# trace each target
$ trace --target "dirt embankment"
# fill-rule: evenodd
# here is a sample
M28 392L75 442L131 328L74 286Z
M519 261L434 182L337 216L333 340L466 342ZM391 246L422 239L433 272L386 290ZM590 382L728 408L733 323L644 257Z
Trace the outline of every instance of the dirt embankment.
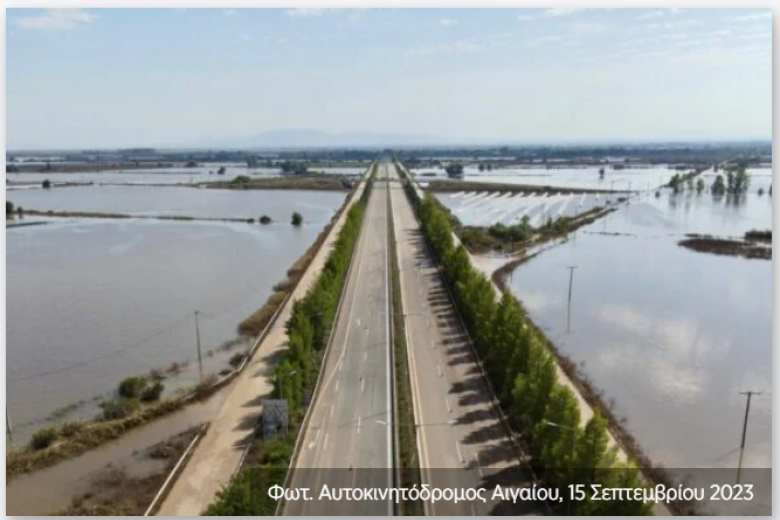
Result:
M266 178L237 177L230 181L206 183L201 185L211 189L239 189L250 190L254 189L271 190L323 190L342 191L351 189L357 183L354 178L350 179L336 175L302 175L298 176L270 177Z
M698 252L718 255L731 256L738 256L749 259L759 259L772 260L771 231L769 231L769 244L765 238L746 239L752 232L748 232L744 240L736 239L720 238L709 235L702 235L690 234L684 239L679 241L678 245Z
M465 181L451 181L435 180L430 182L426 188L427 191L438 192L482 191L496 191L517 193L522 192L556 194L587 193L609 193L609 190L598 190L578 188L561 188L548 186L513 184L496 183Z
M17 163L12 166L13 170L9 172L7 166L7 173L49 173L55 175L59 173L116 171L119 170L142 170L178 167L185 168L185 163L161 162L76 162L62 163L52 162L48 168L45 164L35 163Z

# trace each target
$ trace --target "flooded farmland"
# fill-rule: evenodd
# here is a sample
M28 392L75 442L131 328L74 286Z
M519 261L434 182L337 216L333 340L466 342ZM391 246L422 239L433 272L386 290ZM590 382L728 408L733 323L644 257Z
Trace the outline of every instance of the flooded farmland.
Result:
M504 167L482 172L475 166L466 166L464 169L465 181L507 184L517 184L533 186L547 186L559 188L571 188L601 190L651 190L666 183L677 171L665 166L628 167L624 169L613 169L607 166L602 179L598 167L562 167L558 168L524 167ZM428 179L444 180L448 177L443 169L413 169L413 173L422 182Z
M282 175L280 168L248 168L244 163L210 163L190 168L182 166L166 168L115 170L109 170L101 172L42 172L6 173L8 187L13 190L28 187L38 188L43 181L47 179L54 183L93 183L97 185L128 184L146 185L169 184L192 184L230 180L239 175L254 177L278 177ZM312 171L335 175L360 175L365 171L365 167L313 167ZM219 168L225 168L223 175L218 174Z
M283 279L288 268L309 247L344 199L345 193L275 192L244 192L166 188L105 187L31 191L9 197L18 205L44 210L119 211L141 214L183 213L213 217L258 217L265 213L281 221L271 225L198 222L181 223L133 220L72 219L6 231L8 407L15 426L15 442L21 442L54 412L78 404L66 417L91 416L97 412L97 400L112 392L122 378L189 360L184 373L168 386L194 383L198 374L193 311L201 311L200 332L206 373L224 369L232 352L217 352L218 347L235 337L237 323L263 305L276 282ZM302 213L306 222L299 229L290 225L289 216L294 210Z
M617 416L627 418L627 427L654 461L673 467L736 467L746 399L740 392L748 390L763 391L752 403L745 456L745 467L771 467L772 299L772 266L770 261L708 255L687 250L676 245L685 233L709 233L721 236L741 236L750 229L772 229L772 197L757 195L752 185L750 194L738 199L691 193L674 195L664 190L659 198L647 195L579 231L566 242L543 253L517 268L509 279L512 288L534 320L557 346L581 367L583 372L614 406ZM569 332L567 317L570 266L575 266Z
M302 214L306 223L321 225L326 224L344 199L346 192L330 192L297 190L284 192L269 190L216 190L185 187L121 186L80 186L47 190L21 190L10 193L8 197L16 205L28 209L57 211L119 213L142 216L155 215L181 215L202 218L228 218L257 219L266 214L275 221L288 224L293 210Z

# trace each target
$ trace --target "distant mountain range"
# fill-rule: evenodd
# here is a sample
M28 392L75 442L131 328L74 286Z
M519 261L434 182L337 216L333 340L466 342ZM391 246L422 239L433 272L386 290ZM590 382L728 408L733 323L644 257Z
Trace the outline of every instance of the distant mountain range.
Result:
M423 145L434 145L441 144L440 140L422 135L373 133L331 133L322 131L302 129L298 130L270 131L247 137L224 139L207 139L200 142L190 144L187 148L239 148L243 149L260 148L333 148L356 147L360 148Z

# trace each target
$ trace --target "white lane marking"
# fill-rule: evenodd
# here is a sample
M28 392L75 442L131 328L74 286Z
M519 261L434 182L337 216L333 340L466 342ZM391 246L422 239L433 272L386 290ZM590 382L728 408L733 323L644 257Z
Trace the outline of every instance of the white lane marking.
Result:
M340 359L337 366L338 366L338 371L341 372L344 366L343 359Z
M337 380L335 385L334 392L338 392L340 380Z
M360 318L357 318L356 321L357 326L359 327L360 325L360 320L361 322Z
M323 441L322 450L325 451L327 450L328 440L329 434L326 432L325 436Z
M443 375L442 369L440 363L437 363L437 369L439 377L442 377Z
M448 398L445 397L444 399L446 407L448 412L451 413L452 411Z
M480 465L479 454L475 452L474 458L480 477L484 477L484 475L481 464Z
M333 404L331 404L330 408L329 417L333 418L332 417L334 412L335 405Z
M426 319L428 328L430 328L430 319Z
M431 343L431 348L434 349L435 349L435 342L432 338Z
M361 425L361 417L359 414L358 417L357 431L358 435L360 433Z
M477 514L474 507L473 503L471 503L469 504L470 508L472 517L473 516L477 516Z
M365 383L365 379L361 377L360 379L361 393L365 392L364 391Z
M463 459L462 453L460 447L460 443L456 441L456 449L458 456L459 459L461 463L465 462L464 457Z
M308 446L309 452L317 443L321 430L319 429L317 429L315 437L313 441L309 442Z

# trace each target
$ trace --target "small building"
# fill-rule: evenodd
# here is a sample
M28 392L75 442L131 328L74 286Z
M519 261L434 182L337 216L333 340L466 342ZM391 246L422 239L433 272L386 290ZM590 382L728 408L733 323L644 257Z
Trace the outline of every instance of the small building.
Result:
M263 402L262 425L263 431L263 439L267 441L280 433L287 433L289 424L289 417L287 401L284 399L265 399Z

